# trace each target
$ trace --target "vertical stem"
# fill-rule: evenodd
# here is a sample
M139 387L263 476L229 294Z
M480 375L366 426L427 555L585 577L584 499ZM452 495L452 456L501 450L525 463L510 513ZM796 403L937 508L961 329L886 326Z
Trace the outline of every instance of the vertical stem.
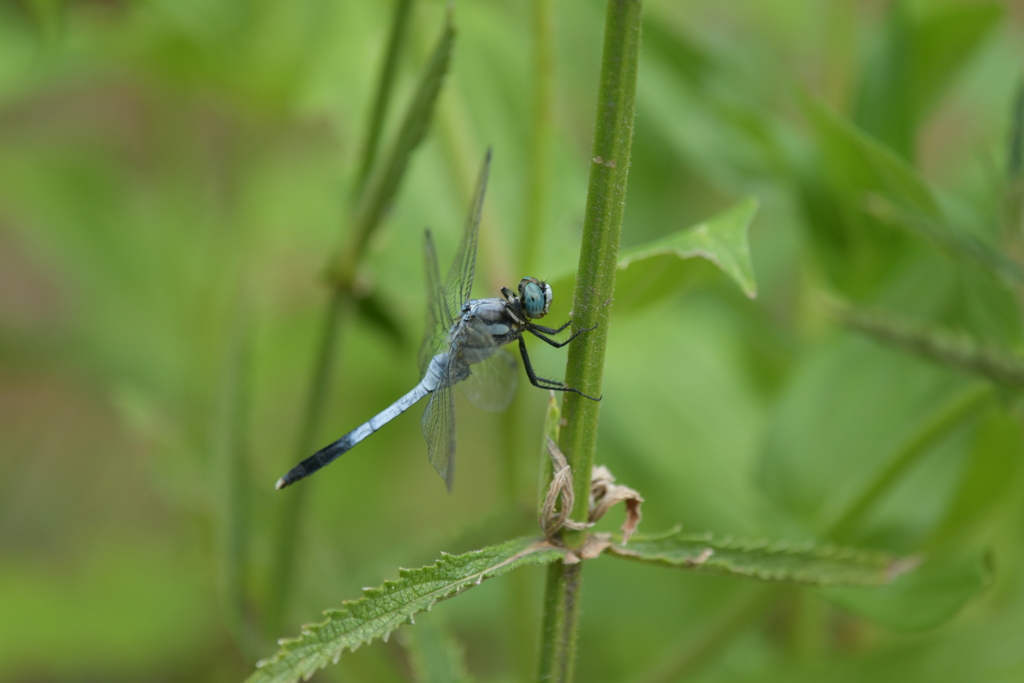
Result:
M520 247L519 266L524 274L532 274L536 264L536 258L542 239L544 219L547 201L552 120L552 104L555 79L551 0L535 0L532 4L533 14L534 51L533 68L533 116L526 183L527 190L522 234L518 241Z
M226 596L230 626L240 650L247 656L256 651L249 615L250 509L248 460L250 456L251 382L252 337L251 310L248 304L248 288L242 287L235 306L236 316L227 365L225 413L224 451L226 462L224 478L226 512L225 529L225 562Z
M525 182L524 221L520 235L515 241L519 244L518 276L533 275L536 265L536 258L544 232L544 219L548 182L549 150L551 134L551 105L554 80L553 61L552 9L550 0L533 0L533 14L534 52L532 81L534 94L532 130ZM502 421L505 426L505 466L503 474L505 492L510 506L517 506L523 494L521 482L521 454L528 451L521 428L528 415L528 406L536 397L529 392L520 392L513 403L508 419Z
M551 0L535 0L531 3L533 44L532 83L532 127L526 166L523 225L516 242L520 248L516 265L518 269L517 276L533 275L546 226L544 220L547 201L554 80L554 53ZM532 423L536 413L532 410L541 392L520 389L503 421L503 488L509 513L518 516L526 509L527 493L524 489L524 455L533 451L532 431L522 426ZM517 666L516 675L519 680L527 680L534 665L536 641L536 608L531 599L530 576L524 572L515 572L510 576L509 609L511 628L510 644Z
M574 293L573 314L575 328L597 327L570 344L567 360L566 384L592 396L600 396L620 234L624 209L631 148L643 3L639 0L610 0L608 6L587 200L580 257ZM596 445L599 402L567 392L561 410L566 426L562 429L559 444L573 471L575 494L574 519L587 519L590 479ZM577 532L566 540L573 546L583 542L584 532Z
M303 425L300 434L297 453L299 459L304 458L314 450L326 403L327 390L333 373L333 358L342 319L347 316L351 301L347 291L339 287L335 287L329 304L316 361L314 365ZM266 625L267 633L272 635L280 632L294 568L294 558L299 522L310 487L295 487L294 491L284 499L277 534L270 585L272 589L267 606Z
M544 219L547 196L551 130L551 106L554 83L554 50L552 28L552 0L533 0L531 29L533 34L532 93L532 126L526 170L523 225L516 241L520 247L517 263L518 276L532 275L536 267L536 259L545 231ZM524 489L523 456L533 451L528 429L522 428L534 418L533 408L539 392L520 390L513 402L508 417L502 421L504 433L504 459L503 478L507 504L510 512L517 515L526 508L527 493ZM511 645L518 665L516 673L519 679L527 680L534 665L536 639L536 609L530 598L529 574L517 572L511 576L509 612L512 620Z
M642 0L608 0L586 212L573 307L575 328L598 326L570 345L565 383L591 395L600 395L612 296L630 160L642 18ZM570 683L573 675L581 582L581 565L552 564L548 569L538 680ZM573 471L575 492L574 519L587 519L590 481L595 449L599 403L568 392L562 405L563 425L559 444ZM565 533L565 542L576 548L585 541L585 532Z
M1024 213L1024 76L1018 82L1011 113L1006 172L1001 195L1000 218L1003 243L1011 258L1019 262L1024 255L1024 222L1021 217ZM1018 284L1015 288L1019 310L1024 312L1024 288Z
M363 157L357 178L353 188L353 197L357 198L361 195L374 164L387 111L393 89L392 86L401 50L403 46L411 12L412 0L398 0L394 15L385 60L382 66L373 105L369 115L367 139L363 151Z
M548 565L542 625L541 644L538 681L567 683L573 680L577 632L579 591L581 587L581 563L570 565L556 562Z

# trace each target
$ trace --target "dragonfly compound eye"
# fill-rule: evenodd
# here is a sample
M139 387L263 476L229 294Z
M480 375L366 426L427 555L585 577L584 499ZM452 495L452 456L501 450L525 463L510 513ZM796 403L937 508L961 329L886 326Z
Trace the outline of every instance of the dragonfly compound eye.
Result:
M527 316L532 319L540 318L547 314L552 300L552 291L549 285L532 277L522 279L519 285L520 298Z

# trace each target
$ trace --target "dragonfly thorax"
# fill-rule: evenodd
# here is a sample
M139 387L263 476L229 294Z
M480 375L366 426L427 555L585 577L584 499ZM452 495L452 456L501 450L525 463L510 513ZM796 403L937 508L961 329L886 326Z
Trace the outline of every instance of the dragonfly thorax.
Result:
M552 301L552 289L548 284L530 276L521 280L518 287L520 300L524 311L528 318L537 319L543 317L547 314Z

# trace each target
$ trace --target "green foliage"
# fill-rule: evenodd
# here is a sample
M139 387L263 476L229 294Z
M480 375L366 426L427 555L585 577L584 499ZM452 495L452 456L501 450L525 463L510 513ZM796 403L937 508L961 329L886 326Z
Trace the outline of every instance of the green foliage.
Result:
M676 297L694 288L714 282L723 274L732 279L748 297L756 297L756 282L749 248L748 231L757 211L758 201L750 198L705 221L653 241L624 250L618 261L615 283L615 303L624 313L637 312L648 306ZM572 276L562 276L551 282L554 291L567 291L572 283Z
M401 417L291 496L270 489L284 468L386 406L415 382L415 343L423 316L421 237L428 225L449 254L481 153L494 146L494 170L482 227L476 296L492 296L521 277L574 272L582 236L589 173L625 178L616 155L593 151L591 133L606 16L601 2L460 3L442 20L443 2L0 2L0 610L0 680L241 681L278 637L401 565L536 533L533 501L521 495L536 472L545 395L520 382L515 412L492 416L459 404L460 487L449 497L433 478L415 413ZM1016 368L1022 347L1021 16L991 2L827 3L799 0L686 3L646 0L623 228L613 291L593 292L608 345L577 369L603 375L600 423L586 423L599 462L645 496L643 530L683 525L725 538L814 539L816 547L853 546L924 562L882 587L789 587L665 570L648 562L585 561L579 601L577 680L1017 681L1024 670L1018 639L1024 627L1024 439ZM444 606L450 632L440 645L417 625L406 649L380 643L345 654L326 677L383 682L461 676L452 656L456 641L477 681L524 680L536 669L543 571L526 568ZM565 352L529 342L538 374L562 380ZM588 313L557 277L553 325ZM818 304L831 296L875 317L838 324ZM680 257L714 248L718 260ZM605 217L624 207L605 194ZM350 285L356 302L330 294Z
M922 566L897 578L889 585L872 590L856 588L831 588L824 592L829 599L846 608L894 630L910 632L927 630L940 624L959 612L965 603L991 582L991 571L985 557L974 556L967 558L945 558L940 561L927 562Z
M445 23L438 41L423 71L418 85L388 153L372 176L367 190L361 196L356 208L352 226L353 240L349 261L340 264L342 281L347 282L353 275L351 271L364 250L372 232L379 224L385 211L393 201L413 153L423 140L433 115L435 104L447 71L455 36L451 10L445 14ZM377 113L380 118L385 114L383 107Z
M851 328L862 332L882 342L929 359L952 368L968 371L1002 386L1019 390L1024 388L1024 361L1004 351L988 348L979 348L972 339L958 338L943 330L925 328L890 314L857 310L832 302L829 307L837 321Z
M913 567L916 562L898 559L883 553L810 543L796 544L778 541L751 541L726 537L716 538L710 533L684 533L678 529L659 535L631 537L628 545L612 545L607 552L618 557L702 573L731 575L769 581L821 586L881 586Z
M431 566L410 570L400 570L399 580L386 582L378 588L364 589L364 597L344 604L341 608L325 612L326 621L303 627L303 634L297 638L281 640L281 651L272 658L259 663L257 671L248 679L249 683L278 683L298 680L339 659L345 648L352 650L379 637L386 639L400 624L413 623L415 614L431 609L435 604L480 584L483 580L504 574L516 568L530 564L547 564L562 558L563 552L535 539L524 538L460 555L446 555Z
M923 11L912 9L910 3L902 1L893 3L885 31L881 35L864 75L853 117L855 123L907 160L913 158L914 134L972 54L976 52L1001 15L1002 7L995 3L979 3L968 5L930 8Z
M733 280L749 298L756 297L756 285L747 234L758 207L757 199L749 198L730 209L699 224L649 243L626 250L620 257L616 282L616 302L626 310L635 310L669 296L676 295L694 285L708 279L708 271L700 267L700 261L685 262L689 259L699 258L707 261Z

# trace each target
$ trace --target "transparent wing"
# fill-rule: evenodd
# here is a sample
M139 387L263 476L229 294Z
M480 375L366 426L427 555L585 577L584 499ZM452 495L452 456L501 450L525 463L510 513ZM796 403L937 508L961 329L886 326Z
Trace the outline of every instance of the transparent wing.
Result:
M453 320L449 315L440 278L437 256L429 229L425 231L424 248L427 296L424 334L418 356L419 370L422 378L433 356L441 351L447 331Z
M432 393L430 400L424 412L421 422L421 427L428 446L428 460L445 482L449 492L451 492L454 478L455 452L455 427L453 394L450 386L443 386Z
M469 367L469 377L457 385L474 405L484 410L499 412L507 409L513 398L518 384L518 368L514 356L504 349L500 349L488 359Z
M488 148L477 182L461 241L452 264L447 274L444 287L445 308L451 317L456 316L465 302L470 299L474 277L479 225L481 219L482 207L488 179L491 159L491 149Z
M451 492L454 475L455 449L455 430L454 403L451 386L467 378L465 364L457 361L458 349L444 349L448 329L460 314L462 306L470 298L474 277L478 232L492 151L488 149L476 186L461 241L442 287L436 253L429 229L425 235L425 256L428 296L426 327L418 358L421 374L425 372L433 355L446 350L453 361L448 363L446 378L433 393L422 418L421 427L428 446L428 458Z

